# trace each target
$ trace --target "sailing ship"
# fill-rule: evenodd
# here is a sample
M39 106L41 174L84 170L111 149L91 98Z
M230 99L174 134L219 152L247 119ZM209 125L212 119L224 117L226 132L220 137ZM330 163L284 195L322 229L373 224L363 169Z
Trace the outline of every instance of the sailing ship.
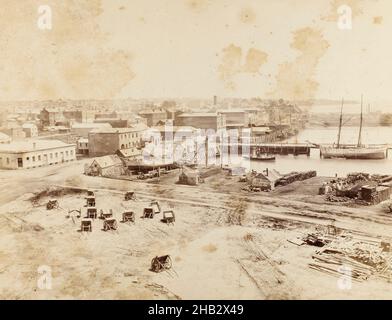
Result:
M362 137L363 115L362 107L363 105L363 98L361 95L361 107L360 122L358 140L357 145L344 145L340 143L341 132L342 126L343 108L344 100L342 99L337 142L337 144L332 146L320 146L320 155L324 158L334 158L357 159L386 159L386 147L380 147L364 146L362 143Z

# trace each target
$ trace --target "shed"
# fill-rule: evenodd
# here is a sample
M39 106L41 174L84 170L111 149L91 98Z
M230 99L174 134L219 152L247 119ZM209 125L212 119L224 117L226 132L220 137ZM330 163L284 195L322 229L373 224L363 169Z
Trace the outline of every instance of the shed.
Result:
M179 176L178 184L193 185L198 185L200 176L198 171L196 170L192 170L188 168L184 168Z
M86 165L85 170L85 174L89 175L98 176L111 176L120 175L124 173L124 167L122 162L120 158L116 155L107 155L109 156L98 157L93 159L92 163L90 165Z

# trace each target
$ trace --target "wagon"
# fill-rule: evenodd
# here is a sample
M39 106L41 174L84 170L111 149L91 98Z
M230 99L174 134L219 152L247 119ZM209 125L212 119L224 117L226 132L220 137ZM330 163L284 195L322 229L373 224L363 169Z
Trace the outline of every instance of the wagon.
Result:
M92 230L92 219L82 219L81 222L81 231L84 232L84 231L91 232Z
M157 214L161 212L161 208L159 202L155 200L154 200L152 201L151 202L150 207L153 208L154 212L154 214Z
M117 230L117 223L116 219L112 218L108 218L104 220L103 226L103 230L106 231L113 230Z
M172 267L172 263L170 255L159 256L161 257L156 256L156 257L152 259L151 264L151 271L155 272L159 272L170 269Z
M51 200L49 200L46 206L47 210L50 210L59 208L59 205L57 200L53 199Z
M97 217L97 209L94 207L88 207L87 210L87 218L91 218L96 219Z
M154 216L154 209L150 207L146 207L148 208L144 208L142 218L148 218L152 219Z
M87 207L95 207L96 203L95 198L95 196L88 196L87 198L86 196L86 201Z
M133 211L129 211L131 212L123 212L122 218L123 216L122 222L135 222L135 215Z
M32 201L31 199L33 207L37 207L40 206L39 200L37 199L33 199Z
M91 196L95 196L94 192L90 190L87 191L87 195L88 197Z
M136 198L135 193L133 192L126 192L124 198L126 201L131 200L135 200Z
M174 224L175 220L175 215L173 210L165 210L167 211L163 211L163 219L161 221L168 224Z
M100 211L100 219L105 219L114 217L113 216L113 212L111 208L108 213L104 213L102 209Z
M81 217L81 209L69 209L68 211L68 215L66 216L67 218L71 217L72 212L73 213L76 213L76 217L79 218Z

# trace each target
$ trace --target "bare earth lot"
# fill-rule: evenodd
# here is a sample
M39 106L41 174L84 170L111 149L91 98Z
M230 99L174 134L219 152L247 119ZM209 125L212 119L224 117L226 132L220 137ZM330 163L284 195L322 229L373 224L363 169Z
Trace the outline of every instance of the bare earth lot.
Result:
M324 178L317 178L283 187L271 193L246 193L236 178L223 174L205 179L206 183L196 187L175 185L177 172L156 181L123 181L82 175L83 161L64 166L41 168L31 171L1 171L0 180L3 189L0 199L0 299L160 299L315 299L392 298L392 286L387 278L374 274L364 281L354 281L350 290L339 289L337 276L311 269L312 257L320 248L306 244L296 245L291 241L316 231L322 231L332 224L346 237L376 242L391 241L392 217L382 211L381 207L351 207L325 203L316 191ZM70 186L95 190L97 199L97 208L106 211L112 209L116 219L120 222L122 212L129 209L136 213L136 224L119 223L118 231L102 232L102 220L94 220L92 233L80 233L80 220L73 214L67 218L68 210L81 208L85 215L85 193L66 193L58 198L60 208L50 211L46 210L47 197L40 198L38 207L33 207L30 198L37 192L48 187L54 188ZM151 219L140 219L143 210L153 199L158 200L164 209L173 208L176 214L176 222L173 226L162 223L160 214ZM157 255L170 254L174 265L171 270L157 274L149 271L151 259ZM52 290L37 289L38 266L47 265L52 269ZM124 193L128 190L136 191L137 201L123 201Z

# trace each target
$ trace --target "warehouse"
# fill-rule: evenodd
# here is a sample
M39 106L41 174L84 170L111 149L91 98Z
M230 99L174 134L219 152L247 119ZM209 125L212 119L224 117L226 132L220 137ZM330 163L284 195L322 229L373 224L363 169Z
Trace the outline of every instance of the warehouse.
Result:
M61 141L55 140L27 140L25 141L16 141L6 144L0 144L0 169L14 169L33 168L76 160L75 151L75 144L67 144Z

